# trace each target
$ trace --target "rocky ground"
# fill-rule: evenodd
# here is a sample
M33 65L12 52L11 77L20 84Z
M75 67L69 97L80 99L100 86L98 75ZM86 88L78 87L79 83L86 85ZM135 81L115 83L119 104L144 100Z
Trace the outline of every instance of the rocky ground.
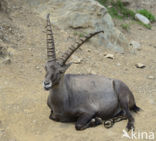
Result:
M129 140L122 137L122 130L126 128L127 121L123 121L115 124L112 129L105 129L103 125L78 132L74 128L74 123L66 124L52 121L48 118L50 111L46 104L48 93L43 90L42 83L45 74L44 67L46 60L46 47L45 30L44 28L46 24L45 20L37 13L36 13L23 3L17 0L13 0L12 3L16 4L9 15L3 12L0 13L0 31L0 47L7 48L0 51L1 58L0 71L0 141L59 141L63 140L68 141L110 141ZM120 26L121 22L115 20L115 24L125 35L129 42L135 41L141 45L138 49L133 49L129 52L125 52L124 54L116 53L105 48L103 46L95 47L91 42L87 43L79 50L74 54L73 59L79 62L79 64L73 64L67 73L92 73L122 80L128 85L133 92L136 99L137 105L144 109L139 114L134 115L135 119L136 132L140 131L154 132L156 137L156 87L156 42L155 38L156 30L156 24L152 24L152 30L149 30L135 23L131 25L130 30L126 31L122 30ZM58 56L66 49L64 48L70 45L74 42L73 38L69 38L73 35L63 30L58 26L54 25L54 33ZM145 64L146 68L136 68L135 64L140 63ZM104 56L109 53L114 55L114 59L109 59Z

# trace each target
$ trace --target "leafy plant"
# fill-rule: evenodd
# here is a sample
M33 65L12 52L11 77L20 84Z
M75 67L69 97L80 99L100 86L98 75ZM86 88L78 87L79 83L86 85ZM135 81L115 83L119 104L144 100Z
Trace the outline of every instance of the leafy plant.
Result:
M115 9L117 8L112 7L107 9L109 10L108 11L110 15L114 18L122 19L122 18L121 14L120 16L117 10Z
M85 33L74 32L74 34L73 32L74 36L84 37L85 35Z
M109 14L113 17L120 19L128 18L132 18L132 20L135 16L135 12L125 7L121 1L120 0L116 1L112 0L96 0L98 1L103 5L105 5L107 7ZM110 5L112 6L109 6Z
M81 34L80 32L79 37L84 37L85 36L82 32Z
M149 24L142 24L148 29L152 29L152 26Z
M106 5L108 4L109 0L96 0L103 5L107 6Z
M138 10L137 13L139 13L145 16L146 17L152 22L156 21L155 16L151 13L145 9L140 9L142 10Z
M76 36L78 35L78 32L75 32L73 33L75 37Z
M114 18L121 19L119 20L128 19L132 19L133 21L135 20L135 16L136 12L134 12L135 11L129 9L125 7L121 1L122 0L96 0L100 3L106 7L107 7L109 14ZM155 16L151 13L145 9L144 9L137 11L137 13L139 13L145 16L152 22L156 21ZM148 24L144 24L138 21L135 21L142 25L148 29L151 29L151 25L150 24L146 25ZM123 29L128 30L130 25L125 24L121 24L121 26Z
M129 30L130 26L129 24L122 24L120 25L122 28L123 29L127 31Z
M136 22L143 26L147 28L148 29L152 29L152 28L151 24L143 24L142 22L138 21Z

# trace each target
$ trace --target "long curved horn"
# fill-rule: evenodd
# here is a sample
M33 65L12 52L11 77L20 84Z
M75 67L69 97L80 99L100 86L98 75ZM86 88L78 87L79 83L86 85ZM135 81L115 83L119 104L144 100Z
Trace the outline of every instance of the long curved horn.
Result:
M105 32L103 31L97 31L99 32L90 33L87 37L86 35L84 39L80 39L80 41L75 43L77 44L75 45L73 45L70 47L69 48L65 53L61 56L59 61L60 65L64 65L73 53L87 41L94 36L102 32L103 33Z
M55 49L55 45L53 35L51 24L50 19L50 14L47 14L47 24L46 28L47 32L47 53L48 61L56 61Z

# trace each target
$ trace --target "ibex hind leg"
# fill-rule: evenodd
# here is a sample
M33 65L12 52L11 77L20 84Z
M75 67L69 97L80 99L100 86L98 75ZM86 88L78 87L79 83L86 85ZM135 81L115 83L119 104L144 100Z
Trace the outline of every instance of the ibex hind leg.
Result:
M126 115L128 119L127 127L128 131L132 129L135 129L134 124L134 119L128 107L129 106L125 104L124 106L123 104L123 108L125 111Z
M132 93L126 85L122 82L118 80L115 80L113 83L113 87L119 99L119 103L121 107L121 108L125 114L126 118L127 116L128 122L127 127L128 131L132 129L134 129L134 119L130 111L130 107L132 107L136 104L135 103L134 97Z
M52 109L49 116L49 119L56 121L59 121L59 119L57 119L54 115Z
M129 99L126 94L125 92L125 96L119 97L119 99L120 105L124 113L128 120L128 122L127 127L128 131L132 129L134 129L134 119L130 111L129 104Z

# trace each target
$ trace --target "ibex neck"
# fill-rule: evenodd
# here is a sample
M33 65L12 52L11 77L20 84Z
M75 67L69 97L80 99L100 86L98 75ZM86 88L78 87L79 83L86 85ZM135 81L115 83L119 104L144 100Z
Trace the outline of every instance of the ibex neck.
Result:
M64 75L60 80L59 84L56 85L52 87L51 93L52 97L53 100L57 100L59 103L63 103L63 101L67 98L66 87L64 77Z

